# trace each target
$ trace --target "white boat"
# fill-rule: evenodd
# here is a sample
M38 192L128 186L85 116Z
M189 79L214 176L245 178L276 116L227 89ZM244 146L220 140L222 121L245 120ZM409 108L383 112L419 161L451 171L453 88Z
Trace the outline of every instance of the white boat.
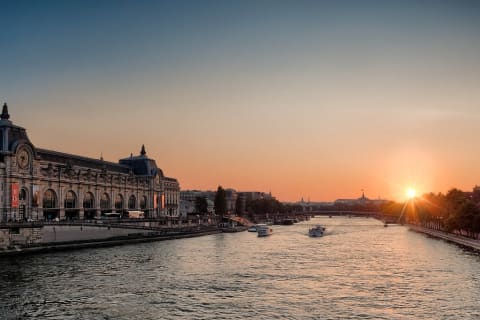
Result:
M258 237L265 237L270 235L273 233L273 229L269 226L265 224L261 224L257 225L257 231Z
M309 236L312 237L322 237L324 235L325 229L324 227L320 225L316 225L316 226L310 229L309 230Z

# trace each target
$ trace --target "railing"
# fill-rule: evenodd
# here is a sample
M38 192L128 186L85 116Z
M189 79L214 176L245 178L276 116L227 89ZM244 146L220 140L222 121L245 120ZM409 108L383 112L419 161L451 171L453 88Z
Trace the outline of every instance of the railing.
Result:
M319 215L337 214L338 215L371 215L369 216L376 215L383 215L379 212L373 211L360 211L340 210L329 210L327 211L313 211L309 212L310 214Z

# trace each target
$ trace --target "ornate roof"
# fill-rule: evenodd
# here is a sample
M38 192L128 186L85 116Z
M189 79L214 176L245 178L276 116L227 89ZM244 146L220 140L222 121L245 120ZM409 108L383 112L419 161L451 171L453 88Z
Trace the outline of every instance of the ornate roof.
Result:
M8 107L6 103L4 103L0 117L3 120L8 120L10 116L8 112Z
M70 154L44 149L37 149L37 154L41 159L41 160L65 164L68 162L72 165L89 168L96 169L105 169L112 172L123 173L129 173L131 168L128 166L117 163L91 158Z
M14 125L10 119L9 121L10 116L8 112L8 107L6 103L4 103L0 117L0 130L1 134L0 145L0 152L13 152L19 144L25 143L30 145L33 150L36 151L33 145L30 141L24 128ZM7 145L4 145L4 135L7 135Z
M129 158L120 159L119 163L127 166L131 167L134 173L134 174L138 175L155 176L158 174L162 177L164 177L162 170L157 166L155 160L151 159L147 157L144 145L143 144L140 153L140 155L136 156L131 155Z

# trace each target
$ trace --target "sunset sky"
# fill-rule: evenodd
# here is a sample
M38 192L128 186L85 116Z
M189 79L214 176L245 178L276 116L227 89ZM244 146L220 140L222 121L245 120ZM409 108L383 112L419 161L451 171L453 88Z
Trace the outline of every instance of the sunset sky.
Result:
M362 188L370 198L402 199L409 186L420 192L444 192L453 187L469 190L480 181L480 1L474 1L87 1L0 1L0 103L8 102L12 122L25 127L34 146L60 151L113 161L139 152L141 144L167 175L178 178L182 189L215 189L219 185L242 191L270 191L282 201L294 201L302 198L323 201L360 196Z

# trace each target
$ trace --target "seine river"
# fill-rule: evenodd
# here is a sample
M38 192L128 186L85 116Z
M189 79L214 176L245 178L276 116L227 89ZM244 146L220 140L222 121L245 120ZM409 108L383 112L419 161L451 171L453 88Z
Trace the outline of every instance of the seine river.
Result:
M363 218L318 217L310 221L290 226L274 226L273 236L258 239L255 233L220 234L196 238L96 249L92 249L0 259L0 319L290 319L480 319L480 256L454 245L413 232L402 226L384 227L379 221ZM322 238L308 238L308 227L316 223L323 223L327 228L327 234Z

